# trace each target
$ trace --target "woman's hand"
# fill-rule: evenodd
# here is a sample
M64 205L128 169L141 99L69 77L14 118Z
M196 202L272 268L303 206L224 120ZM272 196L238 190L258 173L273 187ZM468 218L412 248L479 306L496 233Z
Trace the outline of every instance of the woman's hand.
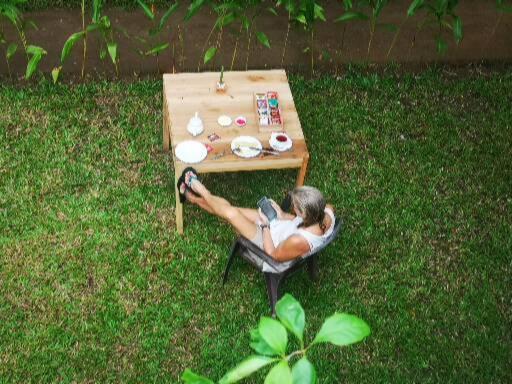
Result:
M281 208L274 200L270 199L269 200L271 203L272 207L276 210L277 214L277 218L280 220L282 220L284 216L284 213Z
M260 218L260 223L263 225L269 225L269 221L268 219L263 213L259 207L258 211Z

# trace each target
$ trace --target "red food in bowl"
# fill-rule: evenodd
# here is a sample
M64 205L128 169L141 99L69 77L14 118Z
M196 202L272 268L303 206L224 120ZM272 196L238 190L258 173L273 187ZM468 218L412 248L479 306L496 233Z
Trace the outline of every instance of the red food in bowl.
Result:
M286 136L282 135L277 135L276 138L276 140L283 143L289 140L288 139Z
M238 119L237 118L236 123L240 125L244 125L245 124L245 120L243 119Z

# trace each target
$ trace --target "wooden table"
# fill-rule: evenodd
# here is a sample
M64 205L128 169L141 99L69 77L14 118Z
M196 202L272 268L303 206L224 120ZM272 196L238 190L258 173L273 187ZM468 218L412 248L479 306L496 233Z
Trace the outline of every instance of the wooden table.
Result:
M214 150L210 152L205 160L192 166L200 173L246 171L293 168L300 168L295 185L303 185L309 157L308 151L285 71L281 70L259 70L255 71L225 72L223 77L228 89L225 93L217 93L215 88L220 76L218 72L196 73L164 74L163 81L163 147L166 152L172 144L175 173L175 183L187 165L176 158L174 149L180 142L193 139L212 146ZM284 130L293 139L293 146L291 150L283 153L279 156L261 156L249 159L240 158L231 152L230 143L236 137L242 135L254 136L260 140L264 147L269 147L270 132L260 133L256 121L256 114L253 102L254 92L278 91L279 101L284 121ZM226 128L218 125L217 120L220 115L229 115L233 120L240 115L247 117L247 126L240 128L233 124ZM203 133L193 138L186 129L189 120L197 111L205 129ZM183 234L183 207L179 200L179 194L176 187L176 225L179 233ZM214 132L222 138L212 143L207 137ZM224 152L225 156L217 157Z

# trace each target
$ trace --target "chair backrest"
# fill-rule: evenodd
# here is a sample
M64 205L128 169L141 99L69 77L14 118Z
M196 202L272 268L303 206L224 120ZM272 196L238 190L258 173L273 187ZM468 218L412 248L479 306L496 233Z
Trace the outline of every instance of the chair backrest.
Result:
M327 247L328 246L336 239L340 232L343 225L343 221L338 217L336 217L334 226L333 231L331 234L323 244L312 252L302 257L302 259L306 259L311 256L317 254Z

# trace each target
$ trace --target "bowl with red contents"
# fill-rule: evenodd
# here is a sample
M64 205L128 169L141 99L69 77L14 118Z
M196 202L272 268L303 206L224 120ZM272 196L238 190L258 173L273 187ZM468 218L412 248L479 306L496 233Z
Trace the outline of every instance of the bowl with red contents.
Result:
M270 146L275 150L283 152L286 151L290 150L293 144L292 139L286 133L282 132L273 132L271 135L269 142Z
M239 127L244 127L247 123L247 119L243 116L237 116L235 120L235 124Z

